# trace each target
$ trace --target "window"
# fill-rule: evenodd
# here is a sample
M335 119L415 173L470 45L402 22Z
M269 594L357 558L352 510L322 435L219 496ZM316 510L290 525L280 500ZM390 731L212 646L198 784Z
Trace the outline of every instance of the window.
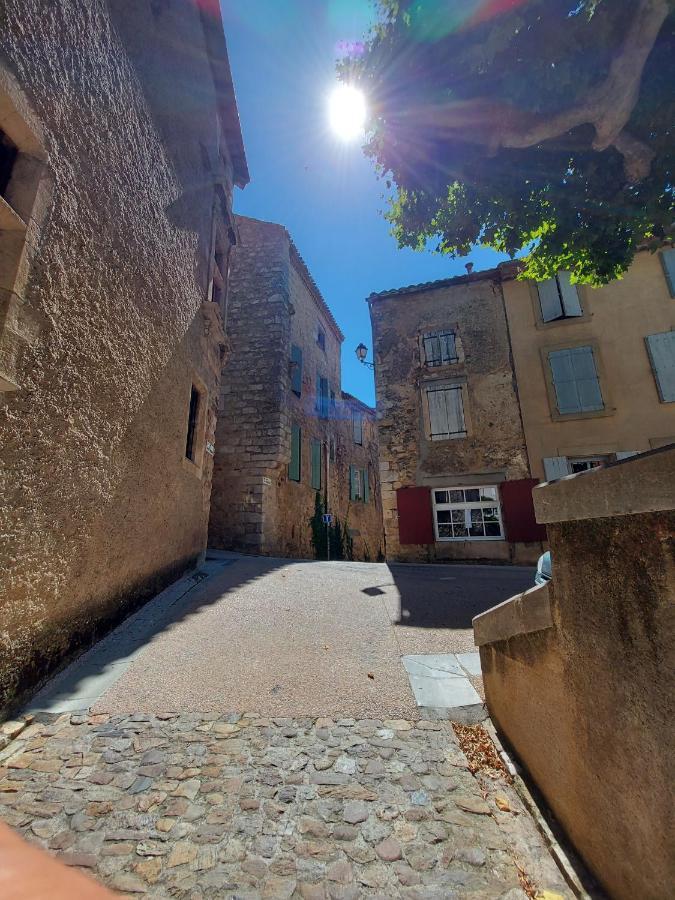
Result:
M311 442L311 487L317 490L321 490L322 486L322 446L321 441L314 439Z
M326 335L324 329L320 326L318 326L317 339L317 343L320 348L325 352L326 348Z
M300 482L301 478L301 427L292 423L291 430L291 455L288 473L289 480Z
M227 302L227 288L229 273L229 257L230 243L220 211L220 207L217 204L214 213L215 226L214 245L212 263L210 300L219 304L225 317Z
M352 413L353 439L355 444L362 445L363 443L363 418L361 414L354 410Z
M436 539L440 541L461 540L494 540L503 538L500 508L497 486L468 488L450 488L433 491L434 522Z
M4 197L6 193L18 154L18 148L0 128L0 196Z
M329 438L329 458L332 463L336 460L336 442L335 438Z
M645 338L648 352L657 385L659 396L662 402L675 402L675 331L666 332L650 335Z
M458 362L458 357L455 338L455 333L451 331L444 331L440 332L427 333L423 335L423 342L425 357L426 366L433 367L450 364Z
M320 418L328 418L329 414L329 386L328 379L318 374L317 379L317 393L316 408Z
M602 456L570 458L569 457L568 462L570 473L575 474L581 472L590 470L594 468L601 467L608 462L608 457Z
M569 272L559 272L556 277L542 282L536 283L543 322L548 322L562 319L579 317L583 315L576 286L571 283Z
M548 356L558 412L562 415L578 414L603 410L604 404L595 363L593 348L589 346L584 346L548 352Z
M198 389L192 384L190 397L188 419L188 424L185 456L194 463L196 454L196 434L198 419L199 418L200 396Z
M461 384L452 386L439 388L429 386L426 390L430 427L430 435L432 440L442 440L466 435L462 388Z
M303 359L302 349L296 345L291 345L291 360L290 364L291 374L291 389L299 398L302 393Z
M660 255L665 277L671 297L675 297L675 248L668 248L661 251Z
M350 469L350 500L359 501L369 503L369 478L368 469L360 468L351 464Z

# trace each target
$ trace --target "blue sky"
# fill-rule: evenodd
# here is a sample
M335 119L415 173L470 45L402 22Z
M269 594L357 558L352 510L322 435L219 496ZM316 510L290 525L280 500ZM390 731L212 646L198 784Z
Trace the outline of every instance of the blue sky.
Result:
M286 225L345 335L342 364L343 388L369 403L374 404L373 373L357 361L353 350L360 341L372 346L366 296L372 292L447 277L464 272L464 260L398 249L382 216L384 185L376 176L372 163L363 156L359 143L343 144L330 132L327 122L327 99L335 82L335 62L339 42L363 39L374 12L368 0L224 0L223 17L251 178L246 190L235 192L236 212ZM501 257L488 250L476 249L469 258L477 270L493 266Z

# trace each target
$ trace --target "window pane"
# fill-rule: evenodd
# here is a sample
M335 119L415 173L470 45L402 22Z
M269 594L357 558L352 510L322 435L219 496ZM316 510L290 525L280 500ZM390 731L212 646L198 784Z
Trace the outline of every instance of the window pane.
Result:
M438 510L437 513L437 519L439 523L448 523L453 521L452 515L454 515L454 511L444 510Z
M482 511L479 507L478 509L470 509L471 516L471 520L472 524L478 523L482 523L483 520Z
M495 508L486 508L482 510L483 514L483 520L487 522L488 521L498 521L498 510Z
M480 491L477 489L469 489L465 491L466 501L469 502L475 502L479 501L480 495Z
M453 525L453 531L455 537L464 537L468 536L468 531L465 526Z
M440 504L444 504L449 502L448 495L448 491L435 491L435 499L436 503Z
M464 492L461 490L450 490L449 495L450 493L450 503L464 503Z
M459 524L464 524L465 520L465 511L462 509L458 510L451 510L451 522Z
M484 528L482 522L477 524L472 524L468 534L472 537L484 537Z
M438 529L438 533L440 538L448 538L453 536L452 531L452 525L445 525L439 524Z
M501 537L501 531L499 523L485 523L485 532L486 536L493 537Z
M493 501L497 499L497 489L492 487L487 488L480 488L480 499L483 501Z

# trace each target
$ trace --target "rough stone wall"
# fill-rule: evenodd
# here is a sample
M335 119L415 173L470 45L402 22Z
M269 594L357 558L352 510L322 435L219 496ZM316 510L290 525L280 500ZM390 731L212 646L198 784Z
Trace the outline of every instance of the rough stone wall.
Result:
M289 245L285 230L277 225L237 216L239 240L231 255L227 329L229 348L228 360L223 373L216 438L214 483L208 542L215 548L239 549L259 553L270 552L264 535L274 530L276 514L275 482L280 458L286 453L288 437L282 420L284 399L290 386L288 371L290 319L288 275L289 265Z
M0 420L3 472L1 513L0 708L197 559L205 548L212 462L204 444L213 439L222 332L218 313L206 299L214 191L212 174L204 170L204 157L217 158L216 100L197 6L91 0L4 0L0 51L40 126L51 193L25 289L25 302L40 325L17 367L18 390L0 395ZM197 465L184 458L191 383L202 389ZM192 98L188 106L175 102L177 97Z
M228 327L231 355L224 372L217 440L210 532L211 546L286 557L313 558L311 519L315 510L316 491L311 487L310 441L315 438L324 444L322 484L326 485L326 448L330 439L335 442L335 459L329 462L328 497L330 511L353 532L354 558L375 558L383 549L377 458L377 437L372 410L353 400L365 414L363 447L353 442L350 398L343 397L340 387L340 356L342 339L283 226L237 217L240 242L232 257ZM349 466L370 467L370 503L350 502ZM289 480L292 423L301 427L301 482ZM318 376L326 377L336 398L328 419L321 418L317 410ZM303 350L303 384L300 398L291 389L291 346L295 344ZM325 333L325 352L317 342L319 325Z
M481 645L481 661L487 701L492 719L511 744L575 846L613 898L655 900L669 895L675 874L672 851L672 661L675 656L672 601L675 596L675 509L663 510L666 497L675 508L675 452L674 448L535 489L537 512L545 512L553 561L553 578L549 585L552 625ZM608 500L615 509L623 504L623 514L606 515ZM651 504L660 511L647 512Z
M528 463L510 355L509 340L500 286L494 280L460 277L453 285L371 299L370 307L373 332L383 508L388 559L484 558L525 561L536 559L541 547L511 546L505 541L436 542L432 545L399 545L396 489L418 485L443 486L467 483L465 476L479 476L484 484L528 477ZM423 386L450 378L466 378L465 411L468 432L465 438L436 441L428 439L423 415ZM459 363L430 369L423 365L419 338L424 332L453 328L459 337Z

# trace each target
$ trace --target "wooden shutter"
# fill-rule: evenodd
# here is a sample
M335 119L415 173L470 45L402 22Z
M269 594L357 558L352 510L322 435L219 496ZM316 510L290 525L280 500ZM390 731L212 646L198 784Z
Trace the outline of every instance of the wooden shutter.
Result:
M396 493L397 497L399 539L400 545L418 544L433 544L435 539L434 535L432 505L431 500L431 488L427 487L399 488Z
M462 388L456 387L446 392L446 401L448 408L448 419L451 434L457 434L465 432L465 420L464 418Z
M289 479L295 481L299 482L301 475L301 427L293 423L291 427L291 459L289 465Z
M425 355L425 361L427 365L438 365L441 361L441 351L440 342L438 336L433 333L425 334L423 339Z
M301 397L302 389L303 365L303 358L302 349L296 345L291 345L291 390Z
M564 477L570 473L570 469L567 457L563 456L559 457L545 458L543 460L546 481L552 481Z
M556 279L553 278L536 284L539 296L542 318L545 323L562 317L563 313L561 300Z
M675 297L675 249L663 249L660 254L663 270L671 297Z
M604 408L592 347L587 346L549 352L549 361L558 409L561 415L597 411Z
M363 442L363 420L361 414L357 412L353 412L353 438L355 443L361 445Z
M361 480L360 470L355 465L350 465L350 500L356 500L361 499Z
M365 503L368 503L370 498L369 485L369 473L368 466L362 470L363 492L362 496Z
M447 407L445 400L445 392L441 390L426 389L430 423L431 437L447 437L449 433L449 429Z
M441 357L443 363L451 363L456 361L457 357L455 335L452 331L442 334L440 339L441 345Z
M617 451L615 454L617 461L633 457L633 456L638 455L640 451L636 451Z
M657 384L660 399L664 402L675 402L675 331L667 332L649 335L645 338L652 367Z
M322 485L322 446L320 441L316 440L312 440L311 445L311 486L316 490L320 490Z
M558 273L557 279L562 300L562 309L565 316L570 317L578 317L583 315L578 293L577 287L571 283L569 272L563 271Z
M532 493L533 489L538 483L538 479L523 479L504 482L499 486L505 531L507 540L514 542L535 542L547 540L546 527L536 522Z

